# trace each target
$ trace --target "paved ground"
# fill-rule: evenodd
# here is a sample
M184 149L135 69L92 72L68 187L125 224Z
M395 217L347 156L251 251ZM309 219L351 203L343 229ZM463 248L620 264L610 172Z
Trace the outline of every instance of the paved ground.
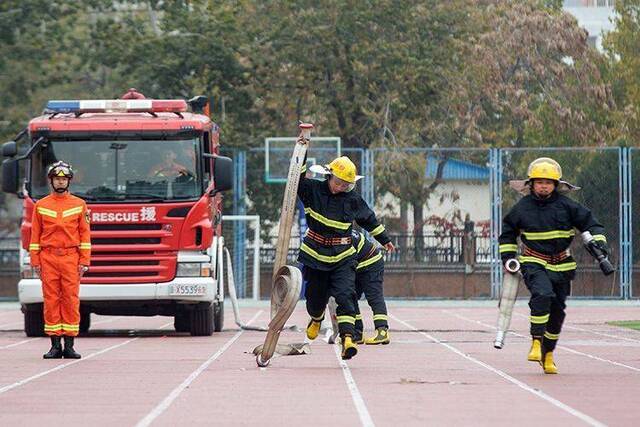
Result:
M48 348L47 338L26 338L22 331L22 317L15 304L0 303L0 425L238 425L322 425L347 426L504 425L533 426L548 425L639 425L640 413L640 332L607 325L606 321L640 319L640 303L572 301L556 358L561 374L545 376L538 365L525 360L528 347L527 306L519 302L512 324L515 334L509 336L503 351L492 348L495 302L474 301L390 302L392 345L361 348L357 357L345 364L338 357L337 348L319 339L311 344L312 354L275 358L268 369L257 369L251 349L262 342L264 333L236 329L228 306L225 331L206 338L174 333L171 317L138 318L94 316L91 335L78 339L77 349L85 356L80 361L45 361L40 357ZM243 321L265 326L268 316L267 304L246 302L242 306ZM303 326L307 322L302 303L290 322ZM302 332L284 332L281 342L301 342ZM367 325L371 316L362 302Z

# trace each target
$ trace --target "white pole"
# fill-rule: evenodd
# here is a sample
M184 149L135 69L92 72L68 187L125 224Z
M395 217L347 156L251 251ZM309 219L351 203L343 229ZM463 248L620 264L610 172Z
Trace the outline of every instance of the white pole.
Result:
M253 300L258 301L260 298L260 258L260 224L259 217L255 219L254 238L254 248L253 271Z
M259 221L260 217L259 215L223 215L222 218L223 222L225 220L255 220Z

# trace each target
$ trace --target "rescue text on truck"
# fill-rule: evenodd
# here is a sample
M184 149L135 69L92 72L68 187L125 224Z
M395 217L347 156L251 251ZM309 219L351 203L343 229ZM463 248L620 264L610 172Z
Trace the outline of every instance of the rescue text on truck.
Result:
M221 234L221 192L232 187L232 160L219 155L219 127L203 112L208 111L207 98L200 96L188 101L147 99L133 88L120 99L100 100L49 101L42 115L31 120L27 128L2 146L2 190L23 198L23 216L21 228L21 279L18 284L18 294L25 320L25 331L28 336L43 336L42 293L41 282L30 267L28 249L34 203L49 193L46 168L59 159L70 163L76 171L70 191L85 200L90 211L91 233L91 266L80 282L81 332L89 330L91 313L110 315L174 316L176 331L205 336L222 329L224 292L218 273L223 241Z

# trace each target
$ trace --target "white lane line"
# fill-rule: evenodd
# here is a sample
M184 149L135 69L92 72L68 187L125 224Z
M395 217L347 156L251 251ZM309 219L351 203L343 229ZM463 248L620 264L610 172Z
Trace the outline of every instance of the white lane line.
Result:
M14 347L33 341L41 339L40 337L35 337L37 338L32 338L28 339L15 343L3 346L0 347L0 350Z
M631 342L640 343L640 339L631 338L618 335L611 334L603 332L595 331L590 330L578 327L568 324L564 324L562 328L566 328L579 331L597 335L612 338Z
M51 369L39 373L9 385L0 388L0 394L2 394L13 389L28 383L32 381L75 364L85 361L123 346L139 339L141 337L136 337L98 351L85 356L81 359L77 359L57 366ZM169 323L162 325L161 328L165 327L174 322L169 322Z
M526 391L546 401L568 413L578 418L591 426L603 427L606 425L590 416L579 411L541 391L533 388L527 384L488 364L465 353L453 346L441 341L435 337L427 333L422 331L392 314L388 314L391 318L411 329L418 332L432 341L443 346L449 350L470 361L496 374Z
M54 368L44 371L32 376L9 385L0 388L0 395L10 390L23 385L44 376L72 365L89 359L117 348L127 344L138 339L139 338L135 338L126 341L91 354L81 359L77 359L73 361L59 365Z
M19 321L4 324L0 324L0 328L8 326L15 326L23 324L23 319ZM108 323L112 322L121 318L121 316L120 316L113 319L104 320L93 322L93 324L97 324Z
M640 372L640 368L638 368L619 362L586 353L558 344L557 347L565 351L592 359L624 368L638 372ZM446 310L441 310L445 313L463 320L478 324L487 328L491 330L496 330L497 328L480 321L463 316L456 313L453 313ZM519 337L525 338L529 338L529 337L518 333L514 331L510 330L509 333Z
M28 339L15 343L3 346L0 346L0 350L11 348L37 340L43 339L43 337L34 337L36 338L32 338ZM121 319L121 316L110 319L93 322L94 326L95 325L99 324L110 323L115 321Z
M590 330L570 325L571 324L564 323L563 328L575 330L596 335L617 339L627 341L633 342L640 343L640 339L635 339L607 333L595 331ZM514 313L519 317L524 318L528 320L529 317L520 313Z
M15 322L8 323L2 324L0 324L0 328L11 326L17 326L23 324L23 321L17 321Z
M21 311L19 310L8 310L4 311L0 311L0 316L3 316L9 314L19 313Z
M136 424L137 427L148 426L169 407L178 396L214 361L218 358L241 336L244 331L243 328L231 338L215 353L187 377L180 385L173 389L167 397L154 408L142 419ZM259 317L263 310L259 310L247 323L248 326Z
M347 364L341 357L340 344L335 344L334 346L335 353L343 373L347 385L360 419L361 425L367 427L371 427L375 426L367 407Z

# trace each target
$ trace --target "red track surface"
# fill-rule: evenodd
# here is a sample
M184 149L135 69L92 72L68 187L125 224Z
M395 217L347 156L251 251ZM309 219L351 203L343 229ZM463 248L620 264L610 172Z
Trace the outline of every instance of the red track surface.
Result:
M22 316L17 309L0 309L0 425L244 425L249 424L278 425L492 425L536 426L545 425L640 425L640 332L605 325L605 321L640 319L640 306L607 302L595 307L570 300L567 321L556 355L560 375L544 375L539 365L525 361L528 348L526 306L519 306L511 326L520 336L508 335L504 350L492 349L493 329L497 312L493 304L425 303L390 303L392 345L376 347L362 346L357 358L342 364L334 348L318 338L312 345L312 355L273 358L270 368L258 369L250 349L261 343L265 333L237 330L227 306L226 330L211 337L195 337L174 333L171 317L139 318L93 316L92 333L77 340L77 348L84 356L80 361L45 361L40 357L48 348L47 338L26 338L21 329ZM262 304L242 308L243 319L255 325L266 325L269 308ZM301 342L304 336L301 332L284 332L280 342ZM302 303L290 321L302 327L307 321ZM371 324L366 304L362 304L366 324Z

